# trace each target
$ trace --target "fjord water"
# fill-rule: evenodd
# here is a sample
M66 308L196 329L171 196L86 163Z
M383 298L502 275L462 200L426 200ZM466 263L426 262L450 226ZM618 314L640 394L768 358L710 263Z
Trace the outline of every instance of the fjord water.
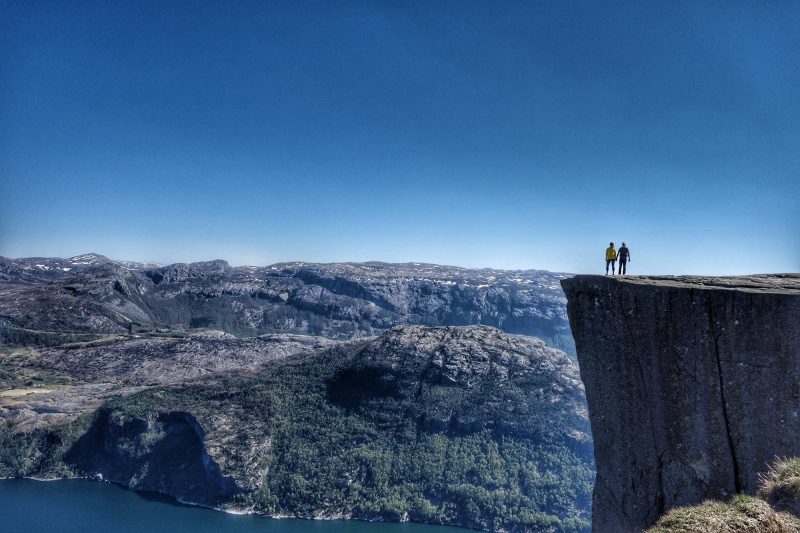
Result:
M265 531L279 533L366 533L374 531L381 533L462 533L468 530L458 528L405 523L372 523L356 521L319 521L295 519L270 519L252 515L235 515L198 507L177 504L161 496L136 493L111 484L84 480L64 480L48 482L20 479L0 480L0 531L8 533L44 531L51 532L78 532L101 531L158 533L179 531L244 533Z

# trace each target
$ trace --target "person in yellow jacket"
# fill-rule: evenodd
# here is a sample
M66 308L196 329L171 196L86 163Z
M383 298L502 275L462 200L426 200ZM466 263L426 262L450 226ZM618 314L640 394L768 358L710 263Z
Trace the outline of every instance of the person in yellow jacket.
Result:
M609 266L611 266L612 274L613 276L615 273L615 268L617 257L617 252L612 241L609 246L606 250L605 259L606 257L606 275L608 275Z

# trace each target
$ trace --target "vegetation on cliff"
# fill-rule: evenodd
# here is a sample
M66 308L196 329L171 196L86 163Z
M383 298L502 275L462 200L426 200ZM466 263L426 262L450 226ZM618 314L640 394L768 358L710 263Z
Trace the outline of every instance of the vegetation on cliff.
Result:
M762 479L761 486L756 497L739 494L733 497L729 502L707 501L699 505L675 508L665 515L647 533L682 533L697 532L722 533L792 533L800 530L800 458L776 460Z

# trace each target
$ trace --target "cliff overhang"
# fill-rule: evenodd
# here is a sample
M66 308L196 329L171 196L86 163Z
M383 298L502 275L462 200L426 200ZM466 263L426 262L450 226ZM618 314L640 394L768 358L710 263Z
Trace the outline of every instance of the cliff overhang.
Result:
M593 530L602 532L642 531L671 507L698 503L708 498L725 499L735 492L755 493L759 476L776 456L800 456L800 274L724 277L634 277L578 276L561 281L568 300L568 313L590 411L597 471L593 500Z

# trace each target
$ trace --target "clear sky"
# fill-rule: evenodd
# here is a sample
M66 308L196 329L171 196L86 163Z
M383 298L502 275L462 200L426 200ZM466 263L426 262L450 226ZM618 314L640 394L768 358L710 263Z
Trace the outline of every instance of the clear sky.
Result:
M613 2L529 1L255 2L0 1L0 256L67 256L93 251L115 258L169 262L224 258L235 264L266 264L279 261L423 261L458 265L600 273L607 242L629 242L633 273L727 274L800 270L800 1Z

